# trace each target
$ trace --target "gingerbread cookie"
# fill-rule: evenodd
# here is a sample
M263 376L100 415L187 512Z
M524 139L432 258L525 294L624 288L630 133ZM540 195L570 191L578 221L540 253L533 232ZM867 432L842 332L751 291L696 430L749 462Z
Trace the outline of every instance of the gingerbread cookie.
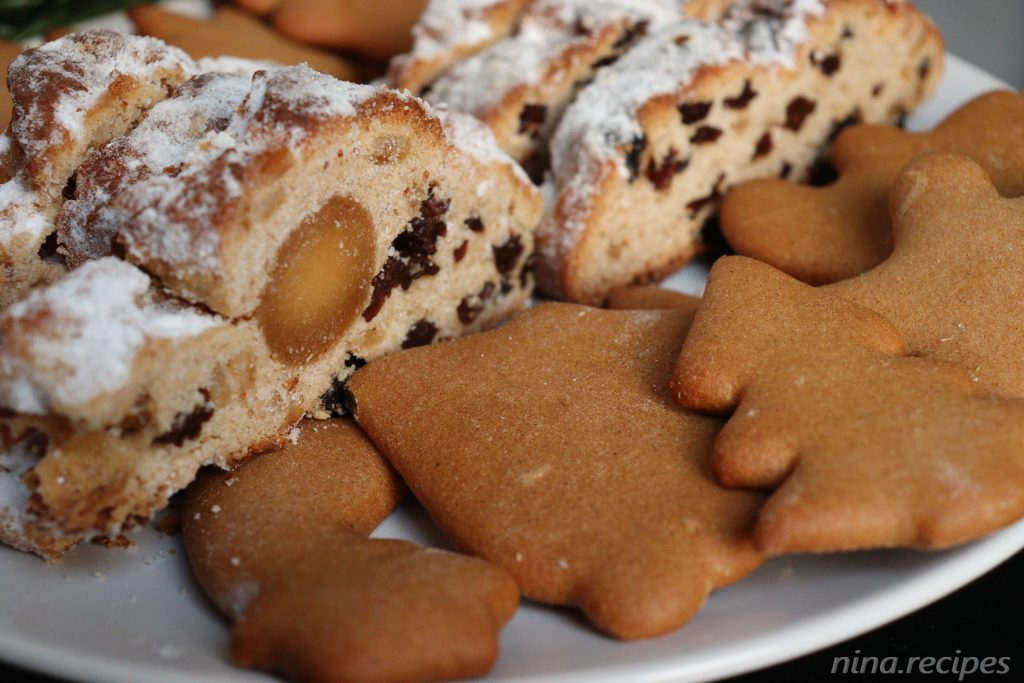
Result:
M428 0L282 0L270 12L272 25L283 35L298 42L324 47L347 50L375 59L386 60L409 49L412 43L412 30Z
M154 6L140 6L128 10L128 15L140 33L161 39L182 49L195 59L229 56L255 60L267 60L283 65L306 64L314 70L345 80L355 80L358 74L354 66L335 55L290 41L249 15L230 8L219 8L209 20L201 20L173 13Z
M231 654L238 665L280 672L294 679L306 681L425 681L482 675L490 669L497 655L497 631L515 613L519 592L509 575L486 562L401 541L366 539L401 498L402 486L391 468L352 422L339 421L302 423L293 446L255 458L231 472L204 475L187 490L182 517L183 542L197 579L219 610L236 622Z
M830 286L829 291L852 300L885 315L905 336L909 353L951 361L966 367L984 392L1024 399L1024 237L1024 198L1003 198L982 167L967 158L949 155L935 155L916 160L898 179L891 194L895 249L890 258L867 274Z
M691 315L695 313L700 304L700 298L655 286L633 286L618 288L610 293L605 305L607 309L620 310L685 310Z
M830 156L840 179L826 187L812 187L774 179L756 180L740 186L728 194L720 211L723 235L737 252L769 263L806 282L822 284L856 276L881 263L892 251L893 243L888 200L889 192L900 171L915 157L932 152L950 152L970 157L982 165L1001 194L1008 197L1024 196L1024 95L1009 91L998 91L979 97L953 113L932 132L911 133L889 126L855 126L844 131L836 140Z
M0 130L5 130L10 122L11 117L12 103L7 87L6 78L0 79ZM21 52L22 48L20 45L6 41L0 41L0 73L6 75L8 66L15 57Z
M667 389L672 366L692 316L678 311L609 311L562 304L537 306L499 330L432 347L399 353L372 363L354 375L348 384L357 420L388 457L443 530L457 545L510 571L526 595L542 602L578 606L599 629L621 639L651 637L677 629L697 612L711 590L741 579L761 562L747 534L762 499L759 495L723 489L712 480L708 466L710 447L721 422L677 408Z
M677 364L672 386L681 405L708 413L733 415L715 441L713 469L722 483L735 487L775 490L757 517L757 546L768 553L817 552L897 546L939 548L965 542L1013 522L1024 515L1024 401L979 398L967 370L946 362L905 356L900 333L880 315L824 291L807 286L765 264L742 257L726 257L713 267L705 297Z

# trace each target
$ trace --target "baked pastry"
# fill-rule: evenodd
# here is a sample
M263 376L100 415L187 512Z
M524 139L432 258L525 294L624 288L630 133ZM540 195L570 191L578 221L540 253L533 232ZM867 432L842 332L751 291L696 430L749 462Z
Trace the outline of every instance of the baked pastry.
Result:
M944 45L935 27L909 3L880 0L793 1L737 0L719 26L689 22L676 23L643 40L616 63L602 70L593 84L582 90L563 116L551 144L555 202L539 234L539 278L545 292L581 302L599 302L616 286L663 276L691 258L701 247L700 232L727 187L749 178L776 175L803 178L832 134L850 121L884 122L896 120L933 91L941 72Z
M9 130L0 139L0 276L0 311L21 297L28 287L54 280L64 272L55 253L53 221L76 170L89 149L127 131L147 109L170 94L176 86L193 73L196 66L187 55L156 40L106 31L77 33L26 51L12 62L7 75L14 110Z
M79 170L78 192L62 216L62 242L80 267L0 317L0 405L7 409L0 424L30 421L46 438L45 452L23 479L31 494L33 519L54 534L115 533L133 519L149 517L206 464L224 466L279 443L304 414L323 417L340 408L342 382L361 363L394 350L478 330L497 323L524 305L533 287L527 261L541 209L539 194L519 168L497 149L488 130L470 117L432 109L409 95L341 82L301 66L258 72L238 106L239 78L225 75L199 75L151 113L137 131L97 150ZM156 279L115 257L90 260L110 251L136 262Z
M438 76L455 63L506 37L513 31L520 17L532 0L430 0L413 31L414 44L409 54L396 57L391 63L388 74L389 85L398 89L406 89L418 94Z
M252 16L229 7L219 7L209 19L198 19L171 12L156 6L143 5L128 10L128 16L140 33L157 38L182 49L195 59L231 57L253 60L263 60L282 65L306 64L316 70L344 80L354 80L358 74L355 66L337 55L289 40Z
M565 107L582 84L591 79L596 69L617 59L650 26L660 25L678 17L678 0L535 0L526 11L515 34L456 64L432 83L424 96L431 103L443 103L472 114L490 126L502 148L528 168L542 171L546 161L546 140Z
M113 240L120 228L121 218L112 204L123 189L153 175L161 175L180 167L201 139L224 129L251 88L252 74L209 73L194 77L181 85L172 96L151 108L135 128L125 135L113 139L89 153L77 171L75 187L63 205L56 222L59 251L69 267L76 267L88 260L110 255L114 249Z
M279 672L294 680L316 683L371 681L375 683L447 680L486 674L497 658L498 632L516 610L520 593L511 576L481 560L397 540L367 538L405 493L399 477L358 427L348 420L302 422L293 444L251 460L229 472L206 472L187 490L182 508L182 535L192 570L215 605L235 623L230 651L236 664Z
M490 126L503 149L526 166L539 179L547 164L547 141L566 107L581 87L585 87L597 70L614 62L647 32L679 18L682 13L695 18L712 19L721 15L725 2L721 0L694 2L679 0L535 0L526 10L515 34L454 65L433 82L424 96L430 102L443 103L473 114Z

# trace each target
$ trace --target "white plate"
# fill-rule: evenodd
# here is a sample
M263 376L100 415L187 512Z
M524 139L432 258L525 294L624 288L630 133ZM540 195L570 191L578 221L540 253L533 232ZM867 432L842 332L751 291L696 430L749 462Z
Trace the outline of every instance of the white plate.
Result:
M952 551L932 554L902 551L772 559L749 579L714 594L695 620L673 635L638 643L618 643L596 633L572 612L525 604L503 634L501 659L489 679L496 681L696 681L724 677L788 660L868 631L934 601L978 577L1024 547L1024 522L975 543ZM47 567L35 558L2 548L0 557L0 659L66 678L110 683L209 683L270 680L262 675L234 669L227 660L229 628L212 610L191 578L178 539L163 538L149 528L137 536L137 548L126 552L87 547L76 549L61 567ZM929 127L969 97L1004 84L953 57L937 97L911 119L912 127ZM443 544L423 510L409 503L386 521L376 535ZM706 272L696 264L670 279L671 286L699 294Z

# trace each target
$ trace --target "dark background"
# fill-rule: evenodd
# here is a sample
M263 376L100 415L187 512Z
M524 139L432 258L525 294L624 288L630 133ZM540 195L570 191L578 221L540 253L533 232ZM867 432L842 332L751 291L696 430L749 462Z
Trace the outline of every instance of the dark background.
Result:
M934 657L955 656L958 649L964 657L1011 657L1011 671L1005 680L1022 680L1020 673L1024 668L1024 552L980 579L943 600L867 635L792 662L734 679L738 683L816 682L830 679L834 657L854 657L858 649L861 657L900 657L903 663L909 657ZM943 30L950 51L985 69L1018 88L1024 88L1024 0L917 0L917 5L932 16ZM56 679L32 674L0 663L0 683L57 683ZM957 680L957 675L931 674L929 681ZM982 674L974 674L964 680L977 680Z

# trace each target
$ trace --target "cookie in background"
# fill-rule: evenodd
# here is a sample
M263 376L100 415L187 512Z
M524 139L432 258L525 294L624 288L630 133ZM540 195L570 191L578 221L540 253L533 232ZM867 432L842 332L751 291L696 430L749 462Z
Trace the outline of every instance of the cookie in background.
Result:
M220 8L207 20L191 18L153 6L144 5L128 10L128 16L140 33L160 39L185 51L194 59L228 57L267 61L287 66L305 63L315 70L343 80L358 80L358 71L354 65L337 55L289 40L253 16L230 8Z

